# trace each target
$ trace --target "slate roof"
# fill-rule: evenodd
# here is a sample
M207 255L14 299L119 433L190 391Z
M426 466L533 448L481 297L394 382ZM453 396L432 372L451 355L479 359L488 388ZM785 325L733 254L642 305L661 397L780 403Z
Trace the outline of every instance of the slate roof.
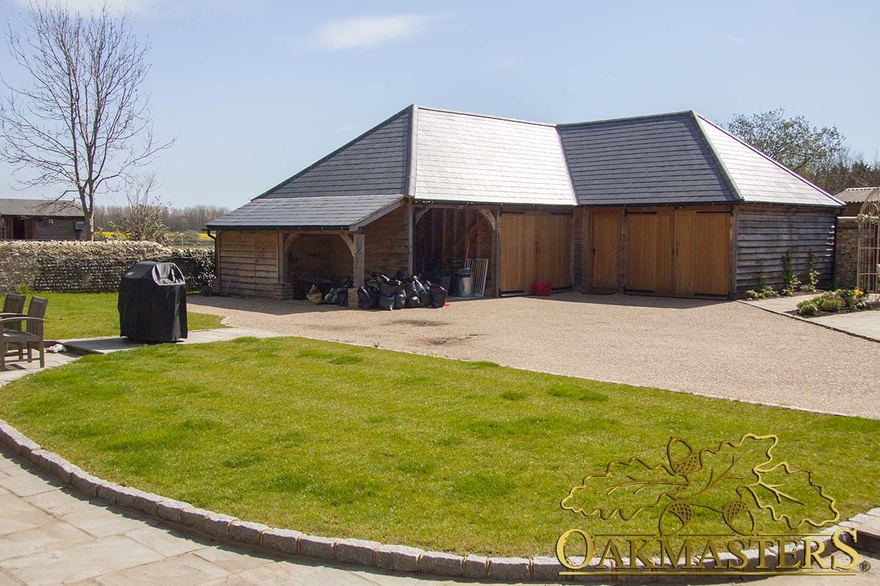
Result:
M835 198L846 203L864 203L868 197L873 195L875 192L880 191L880 187L852 187L854 188L849 188L835 195Z
M411 108L407 108L265 193L257 198L277 198L356 195L393 195L405 193L410 125Z
M27 199L5 198L0 200L0 215L4 216L47 217L67 218L76 217L82 217L82 213L78 207L73 202L63 201L54 202L50 200L40 199Z
M564 125L558 125L579 203L589 205L639 205L732 203L737 199L713 159L712 151L703 137L693 113L684 112L665 115Z
M237 209L206 224L209 229L223 228L302 229L308 228L354 230L396 208L404 197L400 195L336 195L330 196L269 198L257 198Z
M211 228L355 226L393 209L403 197L425 202L501 205L629 205L761 203L840 207L842 203L693 111L625 119L553 125L415 106L410 106L252 201L207 225Z
M416 111L414 162L414 180L410 193L417 200L472 203L546 205L576 205L576 200L568 175L560 139L553 125L418 107Z
M701 116L697 115L700 126L717 154L725 171L743 200L748 203L762 203L840 207L842 203L824 191L746 143L738 139Z

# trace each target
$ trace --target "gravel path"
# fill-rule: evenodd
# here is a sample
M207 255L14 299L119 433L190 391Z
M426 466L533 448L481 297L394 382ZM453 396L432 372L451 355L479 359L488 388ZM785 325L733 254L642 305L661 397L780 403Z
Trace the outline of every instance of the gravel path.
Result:
M757 402L880 419L880 344L772 314L742 303L616 295L601 296L567 293L544 297L526 297L457 301L440 310L412 309L390 312L349 310L294 301L189 297L190 310L224 315L227 325L273 331L286 334L468 360L487 360L517 368Z

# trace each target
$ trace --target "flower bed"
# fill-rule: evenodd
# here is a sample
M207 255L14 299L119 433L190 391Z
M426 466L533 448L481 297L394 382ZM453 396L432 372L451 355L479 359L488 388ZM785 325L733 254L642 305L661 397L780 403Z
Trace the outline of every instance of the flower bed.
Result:
M812 317L872 309L872 305L868 302L865 292L858 289L839 289L832 291L827 291L818 296L808 299L797 304L797 309L794 313L803 317Z

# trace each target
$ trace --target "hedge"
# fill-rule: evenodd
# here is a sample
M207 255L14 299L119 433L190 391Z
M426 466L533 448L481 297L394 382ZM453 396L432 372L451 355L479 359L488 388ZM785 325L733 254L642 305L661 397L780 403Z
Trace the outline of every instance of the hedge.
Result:
M118 290L122 274L134 263L143 260L176 261L184 272L189 290L197 290L204 286L214 276L214 258L212 249L174 249L152 242L124 241L85 242L81 241L0 241L0 293L20 291L42 291L91 293L100 292L114 292Z

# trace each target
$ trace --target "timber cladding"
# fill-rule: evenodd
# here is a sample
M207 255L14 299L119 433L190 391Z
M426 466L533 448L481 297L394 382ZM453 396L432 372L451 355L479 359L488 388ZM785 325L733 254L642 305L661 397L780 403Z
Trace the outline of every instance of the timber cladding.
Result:
M277 297L279 254L278 236L276 232L262 231L221 231L217 238L218 265L221 269L220 277L221 289L224 293L257 297Z
M737 251L736 292L742 292L769 284L778 290L782 285L783 258L788 251L791 257L793 273L803 281L808 268L811 253L814 267L819 273L819 282L822 287L830 286L833 273L836 209L826 210L750 206L738 209L736 246Z
M329 232L325 234L305 234L297 236L293 241L287 256L288 265L285 280L291 282L298 278L313 281L335 276L340 277L352 277L353 271L353 262L350 249L338 233Z
M364 266L367 274L374 273L394 274L397 270L408 274L410 259L410 239L409 214L406 207L401 207L371 223L364 228L365 252ZM351 267L350 255L349 262Z

